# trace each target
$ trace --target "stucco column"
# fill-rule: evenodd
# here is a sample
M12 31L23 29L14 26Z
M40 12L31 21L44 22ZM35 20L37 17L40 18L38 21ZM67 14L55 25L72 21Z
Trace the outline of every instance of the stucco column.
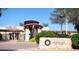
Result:
M30 36L30 32L29 29L25 29L25 41L29 41Z
M41 31L41 29L38 29L38 33L42 32Z

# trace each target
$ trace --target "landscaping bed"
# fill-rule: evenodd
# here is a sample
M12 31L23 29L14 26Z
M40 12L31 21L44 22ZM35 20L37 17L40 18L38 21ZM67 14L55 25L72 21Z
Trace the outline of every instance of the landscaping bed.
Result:
M39 33L38 32L37 36L31 39L30 38L30 42L37 42L35 43L39 44L40 38L40 37L44 37L55 38L71 38L72 45L71 43L71 45L73 49L79 49L79 34L75 34L70 36L65 34L59 34L55 32L47 32L43 31Z
M39 43L40 37L44 37L57 38L69 38L71 36L64 34L59 34L55 32L47 32L43 31L39 33L38 33L35 39L38 45Z

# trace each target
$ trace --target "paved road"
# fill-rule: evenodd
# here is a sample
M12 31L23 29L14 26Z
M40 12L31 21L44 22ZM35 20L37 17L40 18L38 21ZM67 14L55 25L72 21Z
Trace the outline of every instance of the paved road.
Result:
M26 50L33 48L37 48L39 46L35 43L23 42L17 42L14 40L10 41L7 41L3 42L5 41L0 42L0 51L13 51L25 49Z

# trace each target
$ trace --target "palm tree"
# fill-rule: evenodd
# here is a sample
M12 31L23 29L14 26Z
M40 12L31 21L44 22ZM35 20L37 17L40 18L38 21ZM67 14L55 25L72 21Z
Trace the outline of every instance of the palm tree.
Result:
M69 22L70 22L74 24L76 24L74 23L78 20L76 19L79 15L79 8L69 8L65 10L67 11L67 13L70 18L69 20L68 18Z
M69 14L70 18L69 22L70 22L76 26L73 28L77 29L77 30L79 34L79 8L71 8L73 9L69 9L67 10Z
M51 16L50 19L52 23L55 23L60 25L62 27L60 28L62 32L63 23L64 24L68 17L66 13L66 10L63 8L57 8L53 10L55 11L52 13L51 12Z
M75 25L75 27L73 28L77 29L77 30L79 34L79 8L58 8L56 9L55 10L53 14L52 12L52 16L56 16L54 18L56 17L55 21L53 18L52 22L53 20L55 24L56 23L61 24L61 28L62 30L62 26L65 21L64 20L68 21L66 22L66 26L67 26L67 22L69 22ZM66 31L67 33L67 28ZM51 19L52 19L52 18L51 17ZM63 20L63 18L64 18L64 19ZM61 20L60 21L60 19L61 19Z

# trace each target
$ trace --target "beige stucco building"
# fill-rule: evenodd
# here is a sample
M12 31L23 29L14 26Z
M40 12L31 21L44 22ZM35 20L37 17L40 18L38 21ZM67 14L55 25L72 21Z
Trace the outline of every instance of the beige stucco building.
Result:
M43 27L44 26L40 25L38 21L30 20L26 21L25 20L23 26L12 26L4 27L0 27L0 40L22 40L29 41L30 38L35 37L37 33L41 32L41 30Z
M1 25L0 30L0 40L22 40L29 41L29 39L36 36L36 34L42 31L49 31L53 32L62 33L60 32L66 33L66 31L59 31L51 30L47 27L44 27L41 25L40 24L38 21L30 20L26 21L25 20L23 26L14 26L2 27ZM70 35L78 33L75 31L68 31L69 36Z

